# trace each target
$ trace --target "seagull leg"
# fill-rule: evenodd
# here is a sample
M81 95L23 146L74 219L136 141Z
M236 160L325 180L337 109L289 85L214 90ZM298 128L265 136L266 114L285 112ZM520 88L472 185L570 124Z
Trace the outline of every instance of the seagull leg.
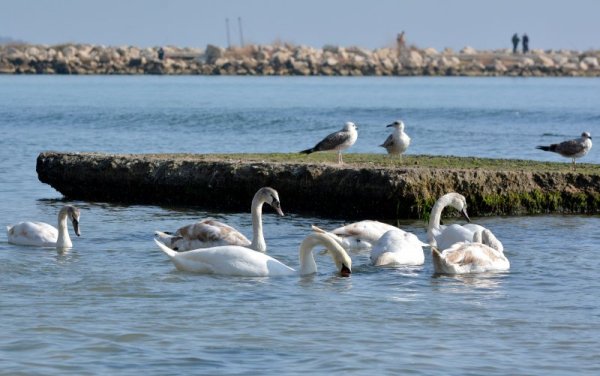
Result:
M343 164L342 153L340 149L338 152L338 164Z

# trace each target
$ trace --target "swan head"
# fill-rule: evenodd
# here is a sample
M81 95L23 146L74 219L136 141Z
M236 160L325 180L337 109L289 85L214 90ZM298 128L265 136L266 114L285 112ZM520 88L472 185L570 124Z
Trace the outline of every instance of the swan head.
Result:
M342 246L333 237L326 233L327 234L313 234L316 235L320 235L324 238L321 240L321 244L326 247L334 262L336 266L336 270L344 277L349 277L352 272L352 261L350 257Z
M350 122L346 122L343 129L345 131L351 132L352 131L357 131L358 129L358 127L354 124L356 123Z
M453 192L443 195L440 201L441 201L454 208L462 214L469 223L470 219L467 212L467 204L466 199L463 195Z
M318 245L324 246L327 250L327 252L332 258L336 266L336 270L340 273L341 276L346 277L350 276L352 272L352 261L350 257L340 244L339 240L333 235L326 232L319 232L319 230L314 230L318 231L309 235L302 242L300 249L301 259L304 254L306 254L313 251L311 250Z
M397 120L392 123L386 126L387 127L393 127L396 129L400 129L398 130L403 131L405 126L402 120Z
M263 187L256 193L255 198L262 202L269 204L280 216L284 216L281 206L279 198L278 193L275 189L268 187Z
M80 217L80 210L74 206L70 205L67 205L63 207L59 213L59 218L61 218L65 217L71 220L75 234L80 237L79 221Z

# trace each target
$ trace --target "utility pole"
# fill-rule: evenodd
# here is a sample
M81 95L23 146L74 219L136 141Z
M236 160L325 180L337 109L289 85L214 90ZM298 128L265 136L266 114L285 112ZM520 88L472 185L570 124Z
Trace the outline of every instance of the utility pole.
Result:
M242 22L241 17L238 17L239 32L240 36L240 41L241 47L244 47L243 33L242 28Z
M229 20L227 17L225 21L226 25L226 29L227 43L227 48L229 49L231 48L230 31L229 24Z

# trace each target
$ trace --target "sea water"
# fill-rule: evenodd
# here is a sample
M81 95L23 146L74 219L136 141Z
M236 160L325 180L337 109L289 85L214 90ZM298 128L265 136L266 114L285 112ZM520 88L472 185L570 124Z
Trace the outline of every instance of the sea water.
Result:
M71 232L74 248L65 252L7 244L5 232L0 235L0 374L55 375L278 374L411 374L416 375L599 374L600 294L598 246L600 222L599 216L541 216L472 218L491 229L503 243L512 268L508 272L456 277L434 275L429 252L422 267L376 268L370 265L368 254L352 254L354 272L349 279L338 276L329 257L317 254L318 274L305 277L251 278L210 276L179 272L153 242L153 230L171 230L211 215L251 236L250 201L246 212L211 212L195 207L142 206L63 200L60 194L37 180L35 158L43 150L125 153L172 153L295 152L312 146L321 138L351 120L359 126L359 141L347 152L384 153L381 144L390 132L386 125L401 118L412 141L408 154L454 155L570 162L534 147L576 137L585 131L600 135L600 79L559 78L300 78L294 77L0 76L0 212L5 226L29 219L55 223L58 210L67 202L81 208L81 238ZM298 267L298 247L313 223L329 230L345 222L287 213L285 196L280 197L285 218L265 207L264 229L270 255L293 267ZM426 240L426 223L416 220L394 223ZM580 162L600 163L600 154L593 149Z

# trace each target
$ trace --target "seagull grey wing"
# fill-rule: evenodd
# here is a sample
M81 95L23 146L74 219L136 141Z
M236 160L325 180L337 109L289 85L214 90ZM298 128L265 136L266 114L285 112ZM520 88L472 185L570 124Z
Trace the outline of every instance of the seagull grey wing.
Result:
M339 146L350 140L351 136L348 132L339 131L331 134L327 136L314 147L315 151L322 151L333 150Z
M394 141L391 133L386 139L382 145L379 145L385 148L387 148L393 145L394 143Z
M576 155L585 151L585 144L579 140L568 140L570 141L565 141L557 145L556 151L565 156L569 156Z

